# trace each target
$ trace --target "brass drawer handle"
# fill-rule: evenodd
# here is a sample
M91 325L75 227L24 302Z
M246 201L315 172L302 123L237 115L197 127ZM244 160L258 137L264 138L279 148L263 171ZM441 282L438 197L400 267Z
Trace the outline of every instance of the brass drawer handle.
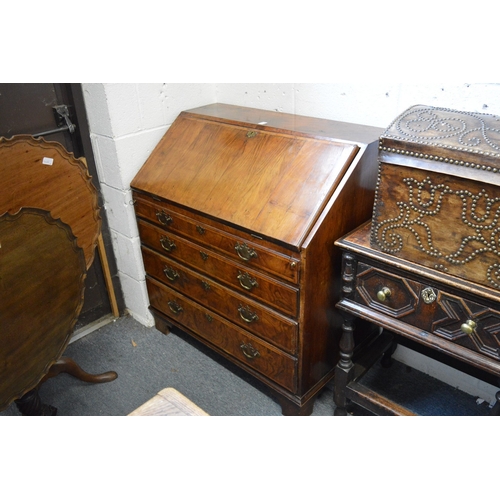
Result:
M168 279L173 282L177 280L180 276L178 272L172 268L166 265L163 271L165 275L167 278Z
M205 316L207 320L209 323L213 322L213 318L210 314L206 313Z
M247 261L248 261L253 258L257 258L258 256L257 252L252 248L251 248L245 243L238 243L235 245L235 249L238 255L242 260Z
M247 290L251 290L255 287L258 287L258 282L247 273L246 272L244 273L240 271L237 278L238 278L240 284L243 288Z
M160 243L163 249L169 252L170 252L177 248L176 247L175 243L169 238L165 236L161 236L163 237L160 237Z
M240 347L243 353L247 358L252 360L260 356L260 355L259 351L255 348L249 343L250 344L241 343Z
M168 305L170 309L173 313L177 315L183 311L183 309L179 304L174 301L168 301Z
M202 226L198 225L196 227L197 232L201 235L204 235L206 231Z
M378 292L377 293L377 297L379 301L383 302L388 298L391 296L391 291L389 288L385 287L384 287Z
M203 261L207 261L207 260L209 256L205 252L201 251L200 250L200 255L203 260Z
M461 331L469 336L473 334L475 329L477 325L473 320L468 320L463 324L461 326Z
M238 308L238 313L239 311L240 316L245 322L250 323L255 322L253 321L258 321L259 317L258 316L255 312L251 311L249 307L247 306L240 305Z
M163 225L167 226L173 223L173 220L171 216L162 210L156 212L156 216L159 222Z
M207 281L202 281L201 284L205 291L210 291L211 287L210 283L206 282Z

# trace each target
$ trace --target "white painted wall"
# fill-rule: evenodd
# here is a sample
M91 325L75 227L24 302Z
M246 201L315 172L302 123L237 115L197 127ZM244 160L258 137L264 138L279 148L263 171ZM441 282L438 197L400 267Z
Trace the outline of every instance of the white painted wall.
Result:
M131 199L130 182L178 114L183 110L215 102L219 102L382 127L388 126L399 114L412 105L421 104L500 115L500 83L418 84L368 82L364 83L239 83L93 84L83 84L92 142L116 256L120 279L127 309L140 322L148 326L154 326L149 310L137 228ZM492 388L483 386L477 387L474 382L473 393L491 400ZM405 361L411 364L413 357L402 351ZM446 375L443 371L443 378L449 377L456 382L457 374Z
M131 198L130 183L170 125L182 110L217 101L215 84L182 84L176 83L154 84L82 84L89 123L92 143L114 249L118 270L126 307L132 316L144 325L153 326L153 320L148 310L148 301L137 227Z

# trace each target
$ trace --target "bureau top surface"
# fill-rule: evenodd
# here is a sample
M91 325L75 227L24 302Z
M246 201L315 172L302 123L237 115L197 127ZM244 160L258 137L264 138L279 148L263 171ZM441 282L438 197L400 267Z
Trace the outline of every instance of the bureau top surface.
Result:
M132 187L266 237L299 247L342 179L364 141L371 137L372 142L378 139L379 129L346 124L344 129L341 123L219 104L181 113L161 140L132 183Z

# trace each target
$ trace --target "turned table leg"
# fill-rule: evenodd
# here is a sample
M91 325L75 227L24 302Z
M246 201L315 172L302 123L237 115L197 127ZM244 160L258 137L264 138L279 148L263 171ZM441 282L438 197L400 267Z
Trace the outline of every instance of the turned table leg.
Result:
M490 415L495 416L500 416L500 391L498 392L497 392L495 396L496 398L496 402L493 407L491 411Z
M348 413L346 408L347 404L346 391L346 387L353 378L354 374L354 366L352 359L354 348L354 319L348 315L345 315L342 327L342 334L340 342L340 358L336 367L334 383L334 399L335 407L334 416L346 416Z
M41 399L38 393L38 387L26 393L23 397L15 401L15 403L20 413L24 416L55 416L57 413L57 409L49 405L42 403Z

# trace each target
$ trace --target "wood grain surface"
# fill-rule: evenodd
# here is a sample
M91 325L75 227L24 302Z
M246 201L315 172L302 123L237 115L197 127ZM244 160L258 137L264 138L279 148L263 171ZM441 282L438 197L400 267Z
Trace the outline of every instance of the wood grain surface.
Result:
M69 340L83 303L86 266L83 251L77 246L75 237L67 225L52 218L48 212L37 209L25 208L14 215L6 214L0 217L0 333L1 339L0 360L1 375L0 380L0 410L32 389L39 383L50 367L62 354Z
M6 212L14 215L23 207L34 207L49 211L54 219L59 219L70 227L85 255L87 270L92 263L101 228L97 191L93 184L84 160L75 158L73 154L66 151L59 143L46 141L41 138L35 139L30 136L19 135L10 139L0 138L0 177L2 181L0 185L0 215Z

